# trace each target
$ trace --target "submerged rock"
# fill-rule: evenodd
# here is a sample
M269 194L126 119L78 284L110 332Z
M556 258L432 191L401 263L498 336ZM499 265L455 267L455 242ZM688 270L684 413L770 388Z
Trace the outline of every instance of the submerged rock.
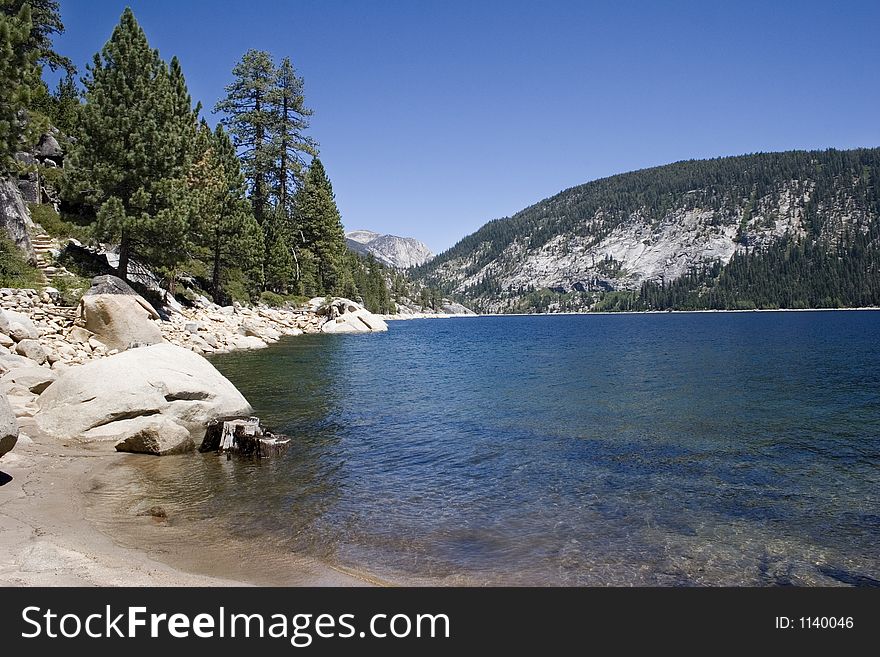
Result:
M127 351L63 371L57 380L39 398L39 410L35 417L38 428L57 439L74 439L100 426L105 433L123 427L111 427L114 423L144 416L162 415L185 427L194 442L202 441L207 423L218 418L247 415L252 412L249 404L239 391L206 360L188 349L165 343Z

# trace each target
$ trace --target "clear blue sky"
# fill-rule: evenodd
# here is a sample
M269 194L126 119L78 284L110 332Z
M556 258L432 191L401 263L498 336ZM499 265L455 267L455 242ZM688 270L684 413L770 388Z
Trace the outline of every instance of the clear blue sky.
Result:
M229 81L231 68L247 48L267 49L278 58L288 55L305 79L307 103L315 110L311 133L321 143L321 157L333 182L345 226L417 237L439 252L491 219L505 216L567 187L612 174L683 159L787 149L880 145L880 1L644 1L546 2L429 0L333 2L329 0L60 0L67 33L56 40L56 47L82 67L107 39L127 3L163 57L179 56L193 97L211 109Z

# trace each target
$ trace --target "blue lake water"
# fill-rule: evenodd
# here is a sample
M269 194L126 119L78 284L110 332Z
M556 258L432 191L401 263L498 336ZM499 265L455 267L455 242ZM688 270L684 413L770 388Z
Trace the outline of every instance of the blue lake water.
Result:
M295 445L281 458L259 462L227 462L207 454L172 462L187 470L186 483L175 493L189 517L219 516L233 534L342 565L360 568L390 580L430 584L675 585L879 584L880 560L880 312L790 312L503 317L392 322L388 333L359 336L300 336L260 351L226 354L211 361L242 390L266 424L293 437Z

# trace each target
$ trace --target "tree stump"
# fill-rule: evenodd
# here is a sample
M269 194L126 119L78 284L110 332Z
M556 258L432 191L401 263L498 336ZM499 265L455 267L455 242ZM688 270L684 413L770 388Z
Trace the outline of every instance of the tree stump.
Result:
M235 454L260 458L281 455L289 445L290 438L282 435L274 434L262 427L257 417L213 421L208 425L204 440L198 451L203 452L215 451L221 454Z

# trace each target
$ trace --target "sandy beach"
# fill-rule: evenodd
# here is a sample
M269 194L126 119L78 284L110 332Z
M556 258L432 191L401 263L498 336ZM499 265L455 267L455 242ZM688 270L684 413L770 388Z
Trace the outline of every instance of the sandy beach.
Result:
M126 455L84 448L73 444L61 445L39 437L35 427L24 418L21 432L28 436L0 461L0 586L227 586L289 584L327 586L368 585L377 583L364 576L346 573L327 565L290 555L278 555L277 561L265 570L250 573L235 564L239 559L212 553L214 546L199 544L196 536L187 546L187 526L175 526L172 535L165 537L164 522L147 514L118 519L120 532L116 535L114 522L95 523L89 520L90 496L103 485L123 459L155 457ZM170 542L177 549L167 550ZM163 553L170 559L156 558ZM273 576L264 578L265 571Z

